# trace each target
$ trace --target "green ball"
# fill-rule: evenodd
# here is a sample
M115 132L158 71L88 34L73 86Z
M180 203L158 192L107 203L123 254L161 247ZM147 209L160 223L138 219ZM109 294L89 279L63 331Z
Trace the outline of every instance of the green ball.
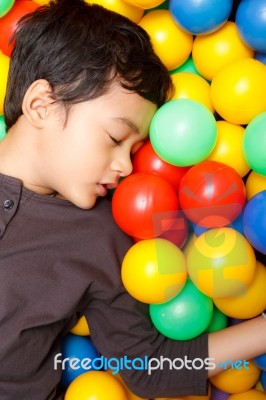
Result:
M150 141L155 151L164 161L177 166L190 166L198 163L206 159L213 149L217 140L217 125L214 117L207 107L196 101L188 99L177 99L168 102L158 109L151 122L150 131Z
M10 11L11 8L13 7L15 0L1 0L0 3L0 18L1 18Z
M244 156L248 164L252 170L261 175L266 176L266 112L263 112L254 118L248 125L245 130L243 142L243 146Z
M186 72L193 73L197 75L201 76L197 69L196 68L193 60L191 56L190 56L185 63L184 63L180 66L175 69L170 71L170 75L181 72Z
M224 314L214 305L213 311L213 315L210 323L206 330L206 332L213 332L221 330L227 327L228 323L228 317Z
M211 298L205 295L196 288L190 279L188 279L184 287L178 295L169 301L161 304L152 304L149 306L150 316L153 323L157 330L165 336L175 340L188 340L196 337L203 333L209 325L211 321L213 313L213 303Z
M4 117L3 115L0 115L0 142L6 135L6 128L5 124Z

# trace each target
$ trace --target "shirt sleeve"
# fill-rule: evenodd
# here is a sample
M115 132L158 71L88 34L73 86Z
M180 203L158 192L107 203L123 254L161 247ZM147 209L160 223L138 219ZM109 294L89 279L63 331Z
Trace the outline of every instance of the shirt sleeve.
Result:
M114 357L118 359L126 356L129 361L137 358L149 360L153 358L166 361L161 363L162 367L149 372L145 370L124 368L118 371L132 392L143 398L164 397L170 397L190 395L206 395L208 386L208 371L204 367L200 369L189 369L185 367L181 369L170 368L170 363L165 359L175 360L175 358L193 360L198 357L203 360L208 357L208 334L203 334L195 339L184 341L177 341L169 339L160 334L153 325L149 316L149 306L134 299L126 292L121 281L120 269L124 255L133 244L132 240L113 224L111 231L107 231L100 240L102 249L97 256L92 256L98 267L94 283L90 287L88 304L83 312L88 322L90 328L91 338L99 352L108 359ZM180 362L176 364L180 366Z

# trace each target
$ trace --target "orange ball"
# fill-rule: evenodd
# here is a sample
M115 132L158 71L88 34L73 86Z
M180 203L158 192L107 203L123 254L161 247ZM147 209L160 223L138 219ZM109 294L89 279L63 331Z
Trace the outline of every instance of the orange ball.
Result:
M228 400L266 400L266 394L254 389L252 389L242 393L233 394L228 397Z
M266 66L259 61L249 58L239 59L226 65L217 72L212 80L210 93L212 102L215 109L222 118L229 122L237 124L247 124L260 113L266 111Z
M224 66L233 61L247 57L252 58L255 52L250 48L241 40L235 22L228 21L219 30L207 35L199 35L195 37L192 50L192 56L195 66L203 77L211 81L217 72Z
M235 318L242 319L249 319L254 317L262 313L266 308L266 269L263 264L257 261L257 266L255 272L254 278L250 285L243 294L236 297L214 299L214 302L218 309L228 316Z
M183 64L188 58L192 49L193 39L192 35L184 31L176 24L168 10L156 10L148 12L140 21L139 25L146 30L150 37L155 51L168 70L172 70Z
M175 89L175 93L172 99L179 99L183 98L195 100L204 105L213 113L214 112L214 108L211 102L210 93L210 85L205 79L200 76L193 73L187 72L181 72L177 73L173 73L171 76Z
M246 367L240 365L235 368L226 370L210 378L211 383L217 388L222 391L229 393L239 393L244 392L250 389L255 385L259 378L260 374L260 370L253 361L249 361ZM254 400L251 396L248 400Z
M243 177L251 170L245 159L243 149L243 141L245 129L242 126L230 123L226 121L217 121L217 131L218 135L216 143L214 149L207 159L214 161L221 162L231 167L242 177Z

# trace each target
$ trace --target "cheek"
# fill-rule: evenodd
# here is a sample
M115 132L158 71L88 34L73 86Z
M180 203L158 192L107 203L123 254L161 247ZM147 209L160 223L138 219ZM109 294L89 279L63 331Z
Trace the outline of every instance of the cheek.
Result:
M133 146L131 150L131 154L134 155L140 148L141 147L142 147L145 142L144 140L140 142L139 142L134 145Z

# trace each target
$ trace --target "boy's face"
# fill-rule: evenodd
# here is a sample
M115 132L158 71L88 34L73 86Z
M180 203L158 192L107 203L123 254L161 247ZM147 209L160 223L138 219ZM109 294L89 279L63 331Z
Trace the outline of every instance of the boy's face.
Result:
M151 120L156 110L156 106L135 93L126 90L114 84L107 94L92 100L74 105L70 110L65 127L63 119L65 115L63 105L58 111L58 104L50 106L55 108L47 123L47 129L50 133L49 153L46 157L50 160L45 174L49 181L49 185L63 197L81 208L88 209L94 206L97 197L107 195L107 190L117 186L118 180L121 176L126 176L132 172L131 156L140 146L147 136Z

